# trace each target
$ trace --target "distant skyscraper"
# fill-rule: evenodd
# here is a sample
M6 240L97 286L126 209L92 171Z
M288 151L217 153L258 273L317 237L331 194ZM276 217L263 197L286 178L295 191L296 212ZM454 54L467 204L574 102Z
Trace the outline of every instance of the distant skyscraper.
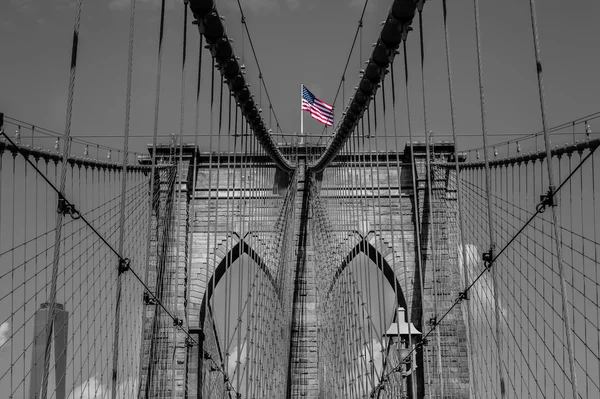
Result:
M66 393L65 389L67 340L68 330L68 313L62 304L55 304L55 316L52 322L48 323L48 320L51 315L51 309L49 303L43 303L37 311L35 315L34 324L34 340L30 381L30 399L41 399L42 386L44 371L44 359L48 336L48 332L46 328L47 323L51 326L53 334L54 348L54 364L52 364L52 359L50 359L49 370L54 369L55 381L55 394L47 396L52 396L57 399L66 399Z

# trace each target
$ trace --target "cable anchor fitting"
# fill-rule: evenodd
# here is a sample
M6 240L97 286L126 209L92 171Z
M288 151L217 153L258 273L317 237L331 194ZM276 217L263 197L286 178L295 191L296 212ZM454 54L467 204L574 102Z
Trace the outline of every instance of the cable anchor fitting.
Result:
M143 300L145 305L156 305L157 303L156 299L149 294L148 292L144 292L143 296Z
M120 259L119 260L119 264L118 269L119 275L120 275L130 270L130 263L131 263L130 259L126 258L122 258Z
M66 214L70 215L73 220L77 220L77 219L81 218L81 214L76 209L74 205L70 203L61 195L59 195L58 203L57 212L64 215Z
M182 327L183 325L183 319L182 319L175 317L173 320L173 326L178 327Z
M464 291L459 292L459 297L458 295L457 303L459 303L463 301L464 300L469 300L468 291L466 288Z
M494 253L493 249L490 249L489 251L482 254L482 259L485 265L485 267L488 271L491 267L493 262L494 257Z
M550 186L546 194L540 195L540 203L537 205L536 210L539 213L544 213L547 207L554 207L557 205L554 199L555 194L555 190L553 186Z
M436 315L432 317L429 320L428 324L432 326L437 324L437 317Z

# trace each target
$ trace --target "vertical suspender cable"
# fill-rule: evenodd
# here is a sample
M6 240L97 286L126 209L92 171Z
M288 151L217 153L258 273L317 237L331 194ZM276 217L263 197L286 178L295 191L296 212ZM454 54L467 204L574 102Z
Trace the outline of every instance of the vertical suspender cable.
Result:
M464 220L460 182L460 175L458 151L458 140L456 132L453 90L451 68L449 44L449 36L447 20L447 0L442 0L445 44L447 69L449 92L449 100L451 121L452 133L454 144L454 156L456 180L457 198L458 214L460 234L461 251L462 257L464 276L464 288L469 287L469 282L467 256L464 229ZM471 324L472 318L469 304L467 303L465 307L467 314L467 323L468 345L467 354L469 363L471 384L469 384L470 393L470 397L474 398L477 393L477 380L475 377L475 368L472 351L473 345L472 328Z
M495 247L495 234L491 196L491 178L488 153L487 134L486 125L484 93L482 69L481 45L478 0L473 0L474 4L474 10L478 71L482 130L484 163L485 173L485 185L487 204L488 227L489 231L490 246L489 250L491 255L490 259L494 259ZM500 309L498 288L497 275L497 268L493 268L492 272L495 320L496 340L498 363L498 371L500 382L500 397L505 398L505 386L502 367L502 343L500 323ZM493 266L488 263L487 267Z
M192 190L190 198L190 228L188 240L188 245L189 251L187 268L190 274L192 270L192 258L194 243L195 202L198 167L198 144L200 121L200 101L202 61L203 39L203 35L200 34L199 38L198 53L198 68L197 75L196 100L193 158L193 173ZM196 371L198 376L197 381L197 391L201 392L202 388L201 384L202 378L203 350L203 339L201 333L198 341L199 349L197 352L199 357L198 362L198 368ZM191 288L191 283L192 279L190 277L188 288L188 296L187 300L190 304ZM203 325L196 326L203 331ZM189 326L189 313L186 317Z
M131 5L129 27L129 41L126 92L125 111L124 142L123 147L124 154L121 175L120 215L119 216L119 233L118 252L122 258L125 258L123 250L125 235L125 208L127 184L128 151L131 108L132 69L135 27L135 10L136 0L132 0ZM113 342L113 359L111 381L112 379L111 396L114 399L117 397L118 376L117 370L119 361L119 354L120 316L122 285L123 284L121 272L120 271L117 276L115 315L115 326Z
M416 175L416 169L411 121L410 101L409 82L407 53L406 40L404 37L403 44L404 67L405 77L406 101L407 111L407 118L409 137L410 150L411 176L412 181L415 222L415 232L417 252L417 268L419 275L419 288L421 298L424 298L424 277L422 269L421 236L421 219L419 213L418 189ZM423 357L427 357L427 361L423 361L426 365L426 374L429 375L429 355L427 350L422 349ZM424 316L423 311L421 308L420 325L424 327ZM430 399L431 397L431 391L428 391Z
M204 300L202 301L204 309L201 309L201 314L204 314L204 320L199 320L203 329L207 323L206 320L212 310L210 302L213 299L208 296L209 289L214 295L215 282L213 277L214 273L211 274L210 248L211 232L211 213L210 213L212 198L212 178L213 160L214 156L213 151L213 117L214 95L214 72L215 68L211 59L208 60L211 70L210 98L209 121L209 136L208 167L208 186L206 204L206 248L204 290ZM210 383L204 383L202 387L198 387L202 398L204 395L204 386L209 387ZM206 328L214 328L209 324ZM199 371L203 373L204 369ZM209 288L209 284L213 285ZM210 376L206 377L210 380ZM218 196L218 190L216 195Z
M59 271L60 246L63 221L63 213L57 211L56 220L56 225L55 242L53 258L51 284L48 302L50 310L47 317L45 331L46 335L41 393L40 399L46 399L47 395L51 349L53 323L56 313L57 282ZM62 157L61 177L59 189L59 201L63 198L65 189L67 172L67 161L70 155L71 141L71 126L76 69L78 42L82 5L83 0L79 0L77 4L72 46L70 72L68 91L66 121L64 139L65 142Z
M158 54L155 99L154 121L153 128L153 136L151 160L150 183L148 212L147 229L146 256L146 262L149 263L152 237L151 231L152 222L151 224L153 209L156 166L156 154L160 97L161 74L162 66L162 47L164 32L165 0L161 0L161 5L159 31ZM154 350L150 349L150 358L148 361L148 367L146 383L146 396L148 395L152 373ZM140 367L140 378L139 376L140 385L138 390L141 395L142 388L141 384L143 371L143 367ZM144 279L144 283L147 284L149 272L149 267L146 267ZM140 364L142 364L143 354L143 344L140 356ZM151 339L151 346L154 346L154 339ZM144 311L143 319L145 319L146 313ZM158 304L154 306L157 311ZM157 212L157 217L160 215ZM156 324L156 319L153 324ZM154 314L156 318L156 311ZM142 325L145 324L143 320ZM142 338L144 334L142 331Z
M561 228L559 220L559 213L557 205L551 207L554 238L556 249L556 253L561 287L562 305L562 315L566 336L567 348L569 359L569 367L573 389L573 397L576 399L579 397L578 392L576 370L574 355L573 330L571 325L570 314L568 307L568 296L565 277L562 253ZM549 189L549 195L554 197L555 183L550 142L547 124L545 101L543 86L543 81L542 68L537 27L537 21L534 0L529 0L531 22L533 37L537 76L542 126L547 162Z
M404 226L402 195L401 166L399 159L399 155L396 114L396 98L394 70L394 62L390 66L390 70L392 90L392 109L394 136L394 146L396 154L396 170L398 182L398 196L400 223L402 253L402 257L404 280L404 286L408 288L408 273L406 253L406 244ZM413 348L411 327L412 323L412 303L406 302L406 311L408 322L408 340L409 348ZM410 376L410 387L406 387L412 394L413 398L417 397L416 377ZM390 219L392 219L391 201L390 199ZM395 291L399 281L395 278ZM392 240L392 247L395 248L394 242Z
M176 187L173 191L175 212L175 227L176 231L175 244L175 280L173 298L173 313L178 320L180 316L178 311L180 252L180 224L183 200L181 194L181 190L184 177L187 181L187 173L184 173L183 162L183 137L185 110L186 67L187 45L187 36L188 0L184 0L183 32L182 47L181 91L180 96L180 115L179 144L179 155L176 164ZM173 348L171 360L171 372L172 376L171 381L171 397L174 399L176 394L175 385L175 372L177 347L177 330L180 326L174 326L173 330Z
M438 315L438 295L436 269L436 238L434 234L435 226L433 204L434 199L432 195L431 180L430 146L427 119L427 115L425 81L425 59L424 44L423 21L422 13L425 0L421 0L418 4L420 49L421 78L424 127L426 154L426 175L428 203L429 221L431 225L431 233L430 246L432 254L432 261L431 263L433 284L434 306L434 316L437 321ZM441 340L440 333L440 329L436 327L437 363L440 393L440 397L444 397L444 387L442 365ZM423 207L427 206L424 200Z
M377 337L382 348L384 344L383 339L385 328L385 318L386 310L384 289L385 289L384 281L385 273L383 265L383 255L381 255L384 246L383 240L381 216L381 191L379 175L380 171L379 158L379 153L377 149L377 129L375 129L373 136L369 135L369 160L371 183L370 182L373 213L373 231L376 237L377 233L374 226L379 224L379 240L376 240L373 246L375 250L375 266L382 271L377 281L379 318L379 333ZM385 88L383 79L381 83L384 138L387 134L386 123ZM375 141L375 169L373 167L373 150L372 141ZM377 182L377 195L375 195L375 179ZM379 210L377 221L375 217L376 210ZM374 116L376 122L377 115L375 111ZM375 97L373 103L376 104ZM381 379L380 375L377 379Z

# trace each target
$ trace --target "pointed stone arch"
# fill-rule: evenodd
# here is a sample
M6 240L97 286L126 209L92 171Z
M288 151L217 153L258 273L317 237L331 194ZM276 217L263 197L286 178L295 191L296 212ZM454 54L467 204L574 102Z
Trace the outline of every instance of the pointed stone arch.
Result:
M279 292L277 283L271 271L261 256L246 240L238 239L238 241L231 249L228 253L222 256L212 275L208 281L207 286L200 305L199 325L203 327L206 316L205 312L206 310L206 302L213 294L213 290L219 283L221 279L233 264L244 254L248 255L258 266L262 271L270 282L275 292Z

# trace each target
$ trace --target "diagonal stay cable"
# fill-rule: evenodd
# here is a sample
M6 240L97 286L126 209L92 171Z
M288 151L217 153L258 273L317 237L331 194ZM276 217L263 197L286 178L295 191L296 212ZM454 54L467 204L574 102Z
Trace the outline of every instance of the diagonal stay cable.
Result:
M370 397L374 397L376 393L383 389L384 384L388 381L390 375L401 370L402 364L411 358L413 352L419 348L427 344L427 339L437 328L456 306L460 304L464 299L468 299L468 293L487 271L489 271L495 262L512 244L538 215L545 212L547 206L554 206L554 198L566 184L592 155L598 147L592 147L590 151L571 172L555 190L549 191L543 201L536 206L536 210L527 221L489 262L486 262L486 266L463 292L461 292L454 302L452 306L434 323L426 334L422 336L421 341L413 348L409 352L404 359L401 360L398 365L391 370L381 379L379 383L371 392Z
M174 322L177 319L165 306L160 300L150 289L141 278L129 264L129 260L121 256L118 252L83 215L79 213L74 206L44 174L29 158L25 152L18 146L14 142L4 131L3 124L0 128L0 135L4 136L7 140L16 150L34 169L43 179L58 195L60 200L64 201L64 209L68 211L73 219L81 219L92 231L115 255L119 260L119 264L127 265L127 271L131 272L136 279L137 279L152 298ZM187 342L194 347L200 345L190 334L188 331L177 325L176 327L180 329L187 337ZM212 357L209 357L214 364L216 369L225 376L225 373ZM205 355L211 356L206 350L202 349ZM229 383L230 388L235 392L233 386Z
M122 257L119 253L100 233L86 218L77 211L73 203L71 203L45 175L29 158L25 152L18 146L14 142L4 131L3 126L0 130L0 135L4 136L7 140L23 157L43 179L59 196L59 201L64 201L64 207L71 215L73 219L81 219L100 239L117 257L120 263L128 263L127 259ZM175 320L175 318L149 288L138 274L129 266L128 272L129 270L161 308L166 312L171 319ZM185 330L180 329L185 333L192 344L196 345L198 344L194 338Z

